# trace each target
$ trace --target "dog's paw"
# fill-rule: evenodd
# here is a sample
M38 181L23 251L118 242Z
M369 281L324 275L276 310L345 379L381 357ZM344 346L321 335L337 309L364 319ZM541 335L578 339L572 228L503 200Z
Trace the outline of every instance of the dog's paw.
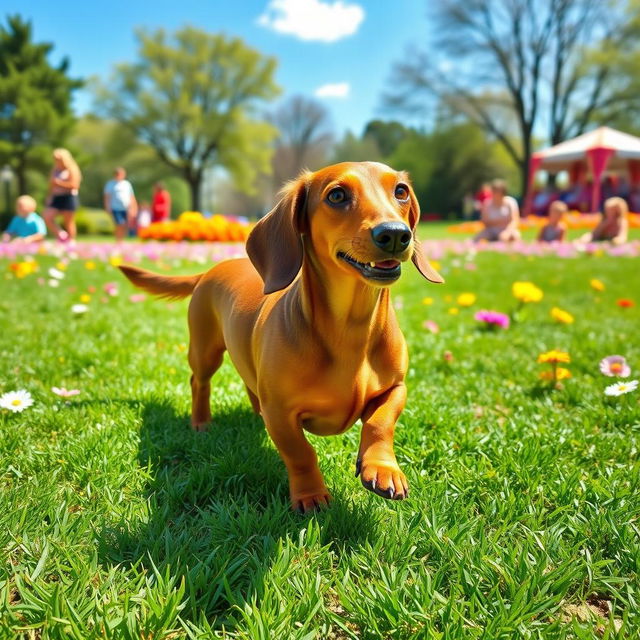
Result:
M325 489L310 495L291 496L292 509L301 514L318 510L326 507L329 505L331 498L330 494Z
M364 463L359 458L356 463L356 476L360 475L361 481L364 487L382 497L388 499L401 500L407 498L409 493L409 489L407 480L404 474L397 465L386 463Z

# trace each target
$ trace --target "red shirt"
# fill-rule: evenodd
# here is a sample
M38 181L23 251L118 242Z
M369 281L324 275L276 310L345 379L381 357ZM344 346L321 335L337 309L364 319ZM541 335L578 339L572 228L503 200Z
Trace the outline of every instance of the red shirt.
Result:
M167 190L162 189L155 192L153 197L151 209L152 209L152 222L157 222L169 219L171 211L171 197Z

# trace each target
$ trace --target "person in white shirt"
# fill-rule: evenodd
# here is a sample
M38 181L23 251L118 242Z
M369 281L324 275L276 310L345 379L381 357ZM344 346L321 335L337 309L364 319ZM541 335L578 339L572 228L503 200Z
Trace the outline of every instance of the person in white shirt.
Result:
M522 238L518 228L520 219L519 207L517 201L507 194L506 183L502 180L494 180L491 184L492 197L483 203L481 211L481 220L485 227L482 231L475 236L474 241L486 240L491 241L512 241Z
M123 241L127 232L128 220L135 220L137 213L137 203L133 188L131 184L126 178L126 169L119 167L114 170L114 179L107 182L104 188L104 208L112 214L116 226L115 231L116 241Z

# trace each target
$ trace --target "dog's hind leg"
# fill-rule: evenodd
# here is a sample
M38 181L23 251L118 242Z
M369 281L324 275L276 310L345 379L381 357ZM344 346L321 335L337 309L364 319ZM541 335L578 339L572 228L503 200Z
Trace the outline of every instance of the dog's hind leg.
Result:
M261 412L260 402L256 394L255 395L247 385L245 385L246 390L254 412L256 414L260 416Z
M191 425L194 430L205 431L211 420L210 397L210 380L222 363L224 353L226 349L221 327L213 306L213 301L207 286L196 288L191 301L188 315L190 335L190 339L188 359L192 372L191 380L192 404Z

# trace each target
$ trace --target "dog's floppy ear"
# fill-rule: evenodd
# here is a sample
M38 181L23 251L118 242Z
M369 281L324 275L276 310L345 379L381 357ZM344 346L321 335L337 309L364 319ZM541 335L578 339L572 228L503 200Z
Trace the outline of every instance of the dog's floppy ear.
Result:
M263 218L259 220L249 235L246 244L248 256L264 282L264 293L267 294L284 289L294 280L302 265L303 255L303 246L301 235L306 204L307 192L306 177L303 175L285 186L281 192L281 198L274 208Z
M411 186L409 186L410 198L411 205L410 206L409 221L413 235L413 243L414 249L412 257L412 261L415 266L422 276L432 283L444 283L444 279L430 264L428 260L423 254L421 245L416 235L417 226L420 219L420 210L418 201Z

